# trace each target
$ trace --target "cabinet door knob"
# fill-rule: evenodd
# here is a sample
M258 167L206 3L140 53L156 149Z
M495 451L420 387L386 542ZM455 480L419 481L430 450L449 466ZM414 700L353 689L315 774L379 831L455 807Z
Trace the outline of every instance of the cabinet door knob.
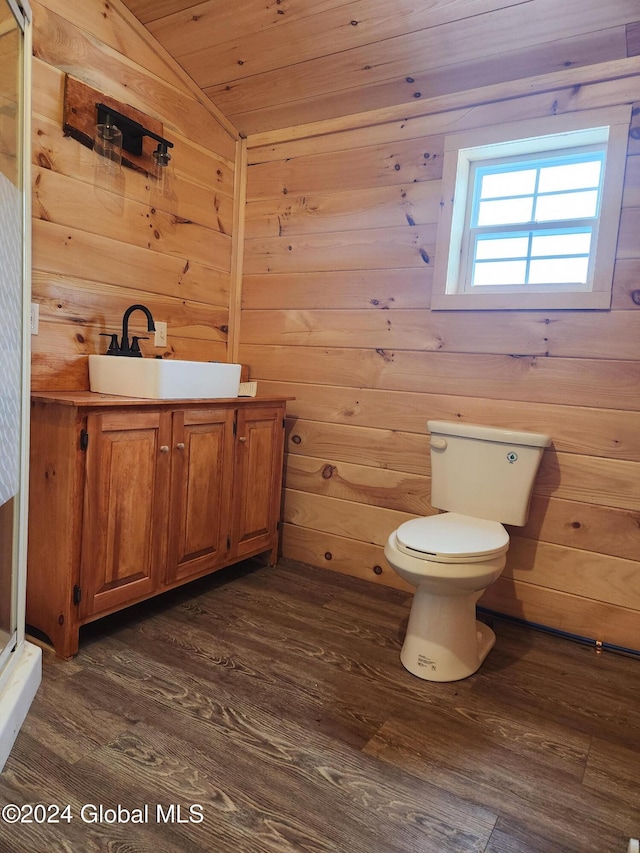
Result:
M240 441L238 442L246 442L247 439L246 436L240 436L238 440Z
M161 453L167 453L169 452L169 448L167 445L163 445L159 447Z
M185 443L183 442L179 442L176 444L176 448L179 450L184 450L185 446Z

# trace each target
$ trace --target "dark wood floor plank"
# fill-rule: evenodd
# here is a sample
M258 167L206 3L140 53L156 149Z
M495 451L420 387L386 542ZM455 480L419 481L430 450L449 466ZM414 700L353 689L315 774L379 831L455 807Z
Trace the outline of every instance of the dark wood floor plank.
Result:
M311 668L298 657L294 668L283 652L277 658L278 650L266 649L250 637L246 639L241 628L236 637L212 639L205 629L182 624L177 618L140 626L136 632L137 636L126 634L120 635L123 640L145 646L153 658L168 665L186 665L193 674L210 679L214 668L216 686L221 684L235 697L242 697L252 704L270 708L273 714L326 733L348 746L360 749L386 719L386 712L372 704L364 708L350 701L348 679L342 679L345 685L343 696L337 683L327 684L327 675L319 664Z
M605 850L615 850L621 839L632 833L637 813L607 791L597 794L583 787L567 750L563 753L568 767L564 771L553 769L533 751L526 748L512 750L505 742L503 733L495 737L468 722L462 724L438 717L429 721L428 727L411 722L387 722L367 747L367 751L417 776L448 788L507 817L533 835L538 834L567 848L588 853L601 853Z
M495 624L499 626L500 639L482 667L474 677L477 690L493 690L515 716L534 707L541 716L578 731L640 749L640 659L610 653L598 654L591 647L536 631L523 631L521 627L500 621Z
M412 849L411 845L421 844L426 852L482 850L495 822L495 816L427 784L417 784L415 780L395 770L380 777L377 773L379 763L358 751L346 750L332 739L308 727L302 727L256 704L251 695L242 695L214 678L195 677L123 644L121 653L111 654L102 643L86 651L89 660L102 667L108 678L162 705L168 712L177 708L190 717L184 737L193 735L198 743L205 740L221 762L226 749L232 757L225 773L239 772L245 761L250 769L244 779L246 785L264 772L263 798L268 799L271 785L277 783L279 766L294 774L294 779L287 782L293 797L300 786L311 785L309 800L314 802L323 823L335 821L343 810L358 816L365 802L378 818L375 834L366 844L382 843L387 851ZM366 820L358 825L357 838L365 840L370 828ZM328 812L320 806L327 799L327 788L334 795ZM184 732L185 720L179 719L179 732ZM172 725L173 715L164 722L165 727ZM104 655L112 657L107 669ZM457 829L458 824L466 827L463 834ZM144 664L146 668L143 679L139 675ZM405 820L399 820L397 814L405 814ZM389 823L394 831L386 830Z
M0 779L0 797L4 803L70 806L71 821L62 820L58 823L29 823L11 824L0 821L0 850L4 853L96 853L110 852L163 853L201 853L195 845L187 844L162 829L162 842L160 848L156 826L119 822L106 825L92 822L95 811L92 806L106 805L110 807L126 801L133 807L145 793L137 790L134 797L129 791L126 777L118 781L116 787L111 787L106 779L97 774L87 774L77 765L69 765L48 749L45 743L22 731L11 758ZM82 819L82 807L86 807L86 820Z
M174 829L183 844L191 843L198 850L236 850L248 853L255 847L267 851L287 851L297 849L286 840L295 837L307 847L322 853L335 853L339 850L328 836L324 837L306 822L287 813L285 808L269 809L270 790L261 798L256 800L254 783L244 777L242 763L235 760L229 769L230 762L220 761L213 748L209 757L195 749L173 732L168 734L141 723L84 762L86 770L107 779L112 787L124 776L130 788L127 798L138 797L153 802L161 791L159 800L164 807L179 803L187 814L194 803L200 805L206 818L202 823L186 823ZM235 774L241 777L243 789L236 784ZM216 779L224 779L222 787Z
M637 811L638 819L633 834L636 838L640 830L640 752L633 750L600 739L594 738L589 754L583 784L588 788L598 793L604 790Z
M578 853L573 845L569 847L556 841L527 830L521 838L518 834L513 835L503 829L503 822L499 819L486 848L485 853ZM620 847L614 853L626 853L626 847Z
M127 825L83 824L17 827L0 823L0 853L175 853L592 853L625 853L629 835L637 836L640 825L636 757L640 749L640 660L593 650L507 621L493 620L498 642L479 672L465 681L437 685L415 678L400 665L399 653L412 599L406 593L284 560L274 569L251 560L83 628L79 656L67 663L45 654L44 681L0 780L0 798L5 802L73 803L74 811L87 802L124 805L204 803L204 823Z
M103 707L99 697L75 693L72 704L70 701L72 676L65 679L46 680L47 703L36 702L25 722L25 731L35 735L53 751L70 764L76 762L102 745L106 744L131 725L126 712L120 715L113 715ZM55 713L50 712L53 706Z
M479 697L461 697L458 703L447 708L431 708L428 717L423 719L405 714L401 717L391 717L381 728L365 748L366 752L373 753L375 744L400 744L411 743L416 750L427 749L430 759L446 760L454 752L456 769L463 769L463 763L467 761L469 772L479 775L485 770L500 777L500 786L514 786L522 783L521 770L523 765L528 766L532 779L534 772L541 781L550 772L560 781L580 783L583 777L592 738L581 733L565 729L552 721L543 720L531 713L523 713L517 718L510 717L501 706L499 698Z
M266 757L241 748L224 749L214 734L208 754L175 735L168 739L165 735L139 726L94 757L103 764L105 774L120 766L114 751L121 749L125 760L120 771L136 762L142 779L151 777L164 786L172 785L176 796L182 788L181 780L196 771L200 780L225 778L224 789L219 790L224 807L208 825L211 849L274 850L352 851L365 853L381 842L389 852L411 849L430 851L482 851L495 820L485 827L481 837L474 836L470 829L462 833L447 820L438 825L432 816L426 817L418 798L420 790L410 797L399 783L394 787L393 798L387 801L382 790L373 798L368 792L373 783L368 774L358 774L354 767L333 768L330 754L318 753L307 747L287 748L288 760L275 765ZM231 846L228 837L218 833L231 823L241 825L240 839ZM363 811L354 807L354 798L370 803L369 822L363 820ZM194 840L201 836L202 827L188 827L188 834Z
M322 606L331 609L342 609L353 618L354 608L361 616L361 621L366 624L382 625L386 624L395 625L397 616L408 616L412 595L392 588L371 584L371 594L363 599L362 592L362 580L347 575L337 590L333 579L335 573L324 569L296 565L289 561L280 567L276 583L272 584L270 577L260 572L253 573L247 580L246 588L258 589L265 594L288 595L295 601L301 600L298 588L315 590L315 595L318 596L318 590L322 590L324 599Z

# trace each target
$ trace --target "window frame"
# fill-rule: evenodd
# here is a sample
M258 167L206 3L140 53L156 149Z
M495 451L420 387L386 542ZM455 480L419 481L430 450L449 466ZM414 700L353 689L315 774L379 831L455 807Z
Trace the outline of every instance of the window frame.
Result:
M625 104L609 108L576 112L508 123L445 136L441 208L436 241L436 257L431 304L432 310L579 309L609 310L623 190L631 107ZM590 289L570 289L556 285L499 286L499 290L489 285L476 286L473 292L464 289L466 259L464 255L468 206L473 193L472 182L473 163L524 156L532 158L553 151L565 152L606 143L606 158L601 194L599 223L592 253L593 275Z
M595 254L590 247L597 245L606 154L606 141L599 144L545 152L495 160L475 160L471 165L462 249L460 292L473 293L480 287L483 293L529 292L590 291L593 279ZM477 221L482 202L494 200L480 198L482 177L492 174L512 174L520 170L536 171L538 175L546 168L569 161L582 162L588 159L598 160L601 165L597 188L597 203L594 215L589 217L543 220L533 219L510 223L483 224ZM530 282L507 284L473 284L477 268L489 260L476 258L478 244L509 236L528 239L527 254L515 260L524 261L526 279L532 264L541 259L531 252L537 237L589 232L590 237L586 281L542 283ZM531 200L532 209L536 209L540 201L550 195L566 194L566 191L540 192L537 179L532 191L520 197Z

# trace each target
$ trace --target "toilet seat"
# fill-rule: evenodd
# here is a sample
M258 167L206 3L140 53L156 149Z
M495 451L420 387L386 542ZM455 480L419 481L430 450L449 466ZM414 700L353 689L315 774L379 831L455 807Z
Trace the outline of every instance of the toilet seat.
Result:
M404 523L397 529L395 543L399 551L420 559L443 563L482 562L504 554L509 548L509 536L504 527L498 522L448 512L427 517L414 519Z

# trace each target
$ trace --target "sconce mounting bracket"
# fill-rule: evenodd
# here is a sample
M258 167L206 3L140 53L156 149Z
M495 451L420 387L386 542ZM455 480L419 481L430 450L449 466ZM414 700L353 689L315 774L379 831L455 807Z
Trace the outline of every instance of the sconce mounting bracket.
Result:
M96 105L101 104L113 115L117 114L129 120L131 126L138 126L147 132L145 136L140 135L134 147L140 146L141 153L137 154L127 149L123 151L122 165L147 175L154 169L153 152L160 139L164 142L162 122L134 108L100 92L68 74L65 78L63 125L65 135L72 137L88 148L92 148L97 117Z
M168 147L174 147L172 143L141 124L118 111L102 103L96 103L97 123L106 124L115 124L122 133L123 138L122 145L123 150L138 156L142 156L143 146L143 137L148 137Z

